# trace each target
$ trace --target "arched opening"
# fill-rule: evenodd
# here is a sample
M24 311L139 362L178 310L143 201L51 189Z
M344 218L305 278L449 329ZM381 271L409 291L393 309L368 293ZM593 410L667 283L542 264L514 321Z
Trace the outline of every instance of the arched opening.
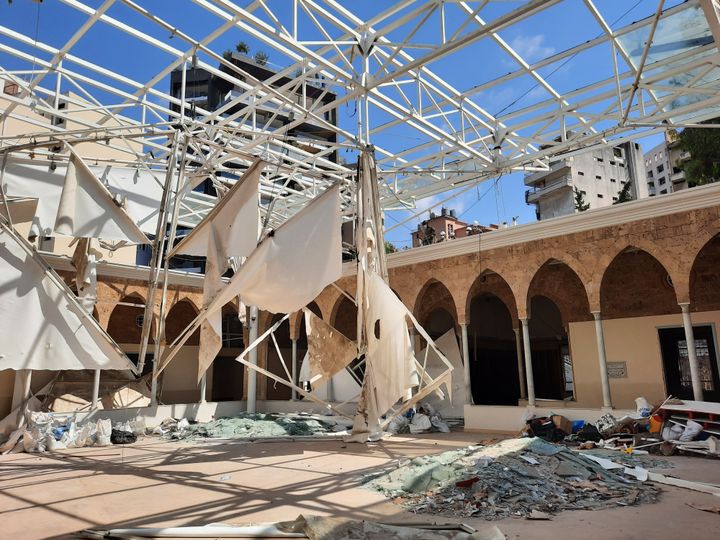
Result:
M575 271L563 262L551 258L534 275L527 294L530 301L530 319L529 324L536 397L540 398L569 400L575 397L573 364L567 332L568 325L572 322L588 321L592 319L586 289Z
M720 235L716 235L704 245L695 258L690 274L690 309L695 312L720 311ZM716 352L717 340L713 326L706 324L698 324L700 316L694 315L693 330L701 384L703 389L703 400L720 402L720 366ZM682 335L678 329L676 339L665 338L661 335L667 390L683 399L693 399L692 390L692 380L689 375L689 361L687 355L687 344L683 330Z
M433 339L435 339L447 331L451 327L457 330L456 324L457 318L457 311L454 300L450 292L444 284L436 280L432 279L427 282L421 290L415 302L414 314L419 323L425 328Z
M469 310L468 341L470 361L471 388L474 404L495 405L517 405L520 394L515 336L511 314L505 303L495 294L488 292L480 292L471 299Z
M645 251L631 247L618 254L606 269L601 282L601 310L603 319L638 317L672 314L680 312L672 282L668 273L659 261Z
M570 359L568 337L563 323L560 309L554 301L545 296L535 295L530 299L530 310L529 329L533 369L533 375L536 397L540 399L548 399L561 400L573 398L573 380L572 363Z
M215 359L212 366L211 397L212 401L237 401L243 399L244 386L245 366L235 359L243 352L245 345L244 341L243 326L239 318L238 312L232 304L226 304L222 310L222 347Z
M337 302L332 314L331 325L349 339L353 341L357 339L357 307L350 299L343 295Z
M162 373L159 394L164 404L195 403L201 398L197 383L198 369L199 338L200 334L199 328L189 338L169 365ZM181 300L173 305L165 317L165 341L169 344L173 342L197 316L197 310L190 300Z
M145 300L138 294L134 293L121 298L118 303L112 311L108 321L107 332L133 362L137 365L142 334ZM146 355L142 376L152 371L153 347L149 346ZM154 344L155 330L155 321L153 319L151 327L148 345Z
M690 275L690 297L692 310L698 312L720 310L720 235L717 235L704 245L697 255L693 264Z

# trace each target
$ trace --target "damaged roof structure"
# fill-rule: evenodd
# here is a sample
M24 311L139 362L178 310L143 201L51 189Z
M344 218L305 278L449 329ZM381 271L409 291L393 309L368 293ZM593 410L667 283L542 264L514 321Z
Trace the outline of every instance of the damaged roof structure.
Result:
M499 229L387 256L385 234L479 185L516 172L553 172L558 161L672 130L712 126L720 108L720 8L716 0L639 2L631 6L593 0L531 0L526 2L422 0L353 4L331 0L195 0L161 4L137 0L58 0L7 4L0 7L0 235L4 253L0 260L0 370L4 447L37 451L50 431L69 449L108 435L107 420L136 423L165 434L164 417L196 421L243 413L242 429L253 433L257 413L332 412L323 435L347 430L348 441L376 441L389 429L419 429L419 419L441 432L449 429L442 415L471 429L511 431L520 427L528 414L541 416L563 407L567 417L597 421L610 409L631 410L637 396L720 401L714 327L720 300L700 286L719 258L716 186L505 230ZM623 345L620 318L652 333L637 349ZM629 279L638 301L624 302L617 264L645 273ZM528 28L547 27L543 42L522 42ZM59 425L59 408L80 416ZM622 499L635 501L636 492L627 488ZM652 362L643 357L653 339ZM576 25L554 24L562 15Z

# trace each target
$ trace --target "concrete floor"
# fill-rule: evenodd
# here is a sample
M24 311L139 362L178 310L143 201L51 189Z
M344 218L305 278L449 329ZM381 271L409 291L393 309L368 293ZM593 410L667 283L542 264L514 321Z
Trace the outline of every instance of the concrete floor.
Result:
M0 457L0 514L4 518L0 536L4 538L67 538L77 529L121 526L201 525L220 522L237 524L294 519L299 513L332 515L391 521L433 521L433 516L409 514L380 495L356 486L359 475L386 465L399 458L435 453L478 442L484 437L469 432L393 438L376 445L345 444L340 441L201 445L161 442L150 437L127 447L86 448L41 455L19 454ZM685 540L714 538L720 530L720 515L703 512L686 505L690 502L707 506L720 506L719 497L664 486L659 504L597 511L565 512L548 522L511 519L495 522L510 539L580 538L584 540L681 538ZM670 474L691 480L720 483L720 461L701 458L676 457ZM465 518L465 522L476 527L485 522ZM442 517L437 522L453 521Z

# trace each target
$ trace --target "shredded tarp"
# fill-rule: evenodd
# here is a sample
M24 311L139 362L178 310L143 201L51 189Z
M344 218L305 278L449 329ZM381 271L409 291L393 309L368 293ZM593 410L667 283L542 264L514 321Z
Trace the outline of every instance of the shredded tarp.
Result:
M259 220L258 203L258 185L264 162L256 161L245 173L242 178L227 192L213 209L168 255L172 256L177 253L206 257L206 265L203 292L203 306L207 307L211 301L222 289L221 277L229 268L229 259L233 257L248 257L256 247ZM202 377L222 348L222 314L219 310L209 315L201 324L198 370L198 381Z
M70 370L87 369L135 369L133 365L107 334L79 304L57 275L51 278L51 269L46 269L4 224L0 224L0 342L2 346L2 369Z
M245 303L273 313L291 313L300 309L315 299L326 286L340 278L342 271L341 221L340 204L340 186L335 185L309 203L306 207L284 223L262 241L219 294L215 296L207 309L208 314L216 312L239 295Z
M436 396L429 396L425 401L438 409L446 416L464 416L464 373L462 359L456 335L454 329L450 329L434 342L436 346L452 365L451 388L449 388L449 399L440 399ZM426 369L430 377L435 378L442 376L447 369L447 367L437 353L433 347L425 347L416 356L418 363L424 365L427 352L427 360Z
M60 198L54 228L55 233L67 236L89 238L101 238L105 240L122 241L138 244L150 244L149 240L132 219L114 198L108 189L93 173L71 146L67 146L71 153Z
M367 272L366 277L366 304L365 332L367 341L366 364L363 386L353 429L353 434L373 433L378 431L377 419L389 410L391 406L406 396L409 390L417 384L413 353L406 321L407 309L381 277L373 272Z
M563 510L593 509L640 504L656 501L659 491L656 487L638 480L636 475L624 475L625 466L607 471L601 464L563 446L550 443L538 438L507 439L489 446L473 446L436 455L415 458L383 472L367 477L365 485L383 493L416 513L428 512L437 515L475 517L492 520L513 516L528 516L535 511L553 514Z
M54 171L46 164L40 164L36 161L9 156L3 180L7 195L37 199L37 204L30 232L31 236L52 236L68 165L57 163ZM102 179L112 193L126 202L126 211L143 232L155 234L159 204L162 194L162 183L149 171L140 169L90 165L89 168L96 177Z

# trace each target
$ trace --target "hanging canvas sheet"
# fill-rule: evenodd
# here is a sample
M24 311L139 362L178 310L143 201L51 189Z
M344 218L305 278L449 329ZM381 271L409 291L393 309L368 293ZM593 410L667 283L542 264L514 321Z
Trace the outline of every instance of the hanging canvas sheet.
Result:
M67 370L99 369L134 370L134 366L109 336L85 310L59 277L37 257L29 246L3 223L0 223L0 369Z

